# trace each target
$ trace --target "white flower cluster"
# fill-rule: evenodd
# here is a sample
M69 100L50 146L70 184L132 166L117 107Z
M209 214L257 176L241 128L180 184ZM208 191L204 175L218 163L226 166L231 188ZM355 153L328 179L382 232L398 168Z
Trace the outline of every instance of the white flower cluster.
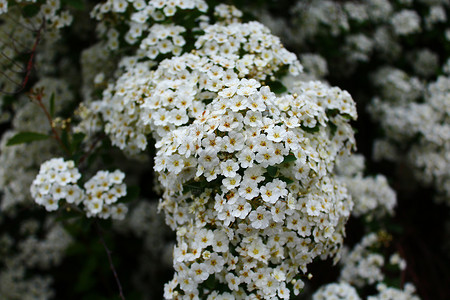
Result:
M71 24L73 17L69 13L69 11L61 11L61 4L60 0L51 0L41 1L36 4L36 0L16 0L10 1L4 0L0 0L0 16L4 13L11 13L11 11L8 12L8 2L15 2L14 6L20 3L34 3L36 6L39 5L39 11L36 18L30 22L37 21L37 25L43 18L47 24L48 28L60 28L65 27ZM29 25L30 19L28 18L27 22ZM21 19L23 21L25 20L22 16ZM17 9L16 6L12 9Z
M115 204L120 198L126 195L126 187L123 181L125 174L117 170L111 173L107 171L100 171L83 185L85 189L80 188L77 184L81 176L73 161L65 161L61 158L54 158L43 163L40 168L39 172L32 184L30 190L32 196L37 204L44 206L47 211L53 211L59 208L60 201L64 199L66 203L73 204L77 206L82 204L87 216L92 217L96 216L103 218L123 219L127 211L126 206L121 203Z
M373 296L369 296L368 295L367 300L420 300L420 298L414 294L415 292L415 288L412 284L406 283L403 290L391 287L389 287L382 283L377 284L377 289L379 292L379 294Z
M164 22L168 19L173 22L173 18L178 10L197 10L204 13L208 7L205 1L201 0L174 0L170 1L154 0L147 1L141 0L132 2L124 0L108 0L95 6L91 13L91 17L101 22L98 27L99 35L104 35L107 40L106 46L111 50L118 50L121 38L127 43L131 45L138 43L143 51L139 54L154 58L160 54L172 53L176 55L181 53L182 47L185 43L184 38L179 34L185 31L183 27L170 24L158 24ZM115 27L120 27L116 22L123 22L128 29L124 36L120 36L120 32ZM111 18L105 17L109 14L118 15L120 18ZM112 21L112 25L107 23Z
M349 284L345 282L341 282L339 283L331 283L323 286L318 289L313 295L312 299L315 300L361 300L355 288Z
M352 203L346 189L334 179L333 173L336 157L347 154L354 146L353 131L348 121L357 117L352 97L346 92L315 81L294 83L288 93L276 96L269 87L286 74L297 75L303 70L296 57L282 46L278 38L270 34L269 30L258 22L236 23L240 13L221 5L214 14L225 22L201 27L204 33L196 38L195 50L161 61L153 71L154 62L146 61L159 55L140 55L165 40L184 32L174 24L173 35L166 25L156 24L151 37L143 37L137 56L124 58L121 62L124 72L114 84L109 84L104 91L102 101L93 101L88 109L100 112L105 123L105 130L114 145L128 152L137 153L147 148L148 137L151 133L156 141L157 155L154 164L164 191L160 207L166 214L166 221L177 233L177 244L174 251L175 277L165 286L165 298L213 299L228 297L239 299L250 296L268 299L275 297L288 299L292 293L298 294L303 287L302 277L307 271L307 265L317 258L337 257L343 240L345 222L350 214Z
M282 32L290 43L298 49L314 49L318 46L324 45L323 40L327 40L325 48L319 51L326 55L330 66L338 69L340 74L348 75L357 70L357 65L379 58L390 64L394 61L402 59L403 54L417 50L408 43L402 43L407 39L414 38L419 35L425 37L429 34L444 33L442 26L447 20L449 1L421 1L417 2L405 1L397 3L388 0L348 1L313 0L311 1L296 1L291 10L292 18L286 22L286 17L278 18L279 22L264 22L278 28L271 28L276 32ZM410 59L408 63L415 64L419 62ZM333 51L328 50L333 47Z
M449 106L450 84L450 77L440 76L436 81L428 84L424 93L423 102L416 101L416 91L409 101L405 100L395 103L388 97L382 101L374 99L370 108L370 112L375 119L379 120L384 130L386 137L375 142L375 158L398 159L405 158L404 152L407 151L406 159L415 170L415 174L418 180L428 185L433 184L442 195L446 202L450 204L450 175L449 171L450 161L450 110ZM383 89L392 91L391 86L404 87L410 90L410 85L404 85L405 81L395 81L388 84L389 86L382 85Z
M166 287L166 298L172 298L179 291L186 295L198 295L198 287L210 278L228 286L228 292L235 297L252 294L267 299L276 295L287 300L292 289L296 295L303 286L298 274L307 270L307 266L317 255L323 258L337 254L343 239L344 225L352 206L344 187L337 184L331 175L336 157L340 151L351 148L353 144L352 131L343 115L347 113L355 115L353 101L347 93L317 82L306 83L298 87L299 94L288 94L278 97L266 86L260 88L260 83L253 79L237 80L235 87L221 91L191 125L181 127L169 133L157 143L158 152L155 161L155 170L159 172L159 179L165 190L161 207L167 213L167 220L173 229L177 229L177 246L174 253L176 276ZM332 133L326 122L331 122L338 128ZM211 293L208 299L215 299ZM298 279L294 285L292 279Z
M47 229L45 239L40 239L35 235L31 235L19 243L18 247L19 249L16 258L22 260L27 268L38 267L46 269L60 264L64 256L66 249L72 241L72 239L68 232L66 232L63 226L58 224Z
M380 244L380 237L375 233L371 233L363 237L364 238L356 245L355 245L351 252L344 254L340 263L342 267L340 275L340 280L360 288L367 285L371 285L380 282L384 280L383 268L386 264L384 256L371 249L376 249ZM399 270L404 270L406 267L406 263L398 254L394 253L389 259L389 263L394 266L397 266Z
M7 146L7 141L18 133L15 131L8 131L3 134L0 144L0 190L2 193L1 205L0 206L3 214L14 210L16 205L20 203L30 203L30 195L27 191L35 177L35 171L42 159L51 159L51 151L57 152L57 147L55 143L44 141L37 141L30 145L23 145Z
M373 83L376 87L381 88L380 94L385 100L400 104L408 103L417 99L422 95L423 89L423 84L416 76L410 76L403 71L392 67L382 67L373 74Z
M144 51L145 56L151 59L155 59L159 54L165 54L170 53L177 56L183 52L182 47L186 44L185 40L181 34L185 31L184 27L171 24L166 25L156 24L149 29L150 34L141 41L140 45L140 49Z
M283 48L278 38L271 35L267 28L255 21L247 24L213 25L205 29L205 35L201 36L196 43L197 51L162 61L156 71L151 71L152 62L136 62L136 60L128 60L127 72L120 77L114 85L110 84L103 94L103 101L92 103L92 107L98 107L106 123L105 132L109 134L113 144L132 153L144 150L147 146L147 137L151 132L157 140L175 128L189 123L203 112L206 103L214 98L217 93L233 94L239 89L239 94L244 95L253 87L238 87L239 79L243 77L268 80L284 67L289 69L292 74L297 75L303 69L294 55Z
M364 161L364 156L360 155L353 155L346 157L341 157L337 162L336 173L339 175L338 180L345 184L352 197L354 204L352 215L356 217L365 216L369 221L375 218L379 218L394 214L394 208L397 204L396 193L389 185L385 176L380 174L373 177L369 176L363 176L363 172L365 168Z
M320 31L326 28L332 36L337 36L341 31L349 29L348 19L344 9L341 8L339 4L332 1L319 1L315 0L310 2L298 1L293 9L293 13L297 15L301 23L302 30L298 32L301 34L297 39L303 40L316 34Z
M348 190L352 197L354 203L354 207L352 213L353 216L359 217L363 215L371 215L371 218L375 217L376 218L394 214L394 208L397 202L395 192L389 185L385 176L378 174L373 177L367 177L357 176L345 179L345 183Z
M238 9L235 6L223 4L220 4L214 7L214 13L217 18L222 22L227 23L238 23L243 15L243 13Z
M421 28L420 25L420 17L415 10L404 9L392 16L391 22L394 30L396 34L401 35L408 35L414 33L419 32Z
M50 129L50 124L42 112L40 107L33 103L26 97L17 97L15 105L15 114L12 120L13 130L6 131L2 136L0 143L0 190L2 194L1 208L4 213L14 210L17 204L21 203L25 204L30 203L31 198L29 192L23 192L28 190L35 176L36 170L42 162L50 158L59 153L58 145L53 140L37 141L31 144L22 144L11 146L7 146L7 141L19 132L31 132L47 133ZM63 80L46 77L42 77L32 88L39 89L43 88L42 98L42 102L49 110L50 104L50 100L53 96L54 102L54 111L59 113L73 98L73 94L70 93L67 83Z
M45 225L41 228L38 220L29 219L22 223L20 229L23 240L15 240L7 234L0 235L0 263L5 267L0 270L0 295L5 299L44 300L54 297L54 290L52 287L52 278L42 273L51 267L59 265L64 255L67 248L72 241L69 235L60 224L55 224L54 220L46 219ZM0 220L2 226L6 225L4 221Z
M236 68L239 77L249 76L249 77L261 80L270 79L281 67L288 66L290 74L297 75L302 71L302 67L294 54L285 49L282 45L279 38L271 34L268 28L258 22L251 22L247 23L235 23L228 25L214 24L204 29L205 34L199 37L195 44L196 47L201 54L215 60L220 64L227 68ZM242 48L245 52L242 56Z

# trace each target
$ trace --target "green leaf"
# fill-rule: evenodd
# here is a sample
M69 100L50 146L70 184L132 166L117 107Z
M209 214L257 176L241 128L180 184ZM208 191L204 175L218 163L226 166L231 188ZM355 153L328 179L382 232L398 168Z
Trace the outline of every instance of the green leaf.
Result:
M327 117L332 118L330 117L335 117L339 112L339 110L337 109L327 109L326 112Z
M281 176L278 178L282 181L286 182L286 184L290 184L294 182L295 181L291 179L283 176Z
M269 166L268 168L267 166L267 173L270 174L268 175L272 177L276 177L278 172L278 168L273 166Z
M288 154L290 155L285 156L283 162L283 163L287 163L295 161L297 158L292 154Z
M271 91L275 93L276 94L281 94L287 92L287 89L281 82L277 81L271 81L273 82L269 82L266 84L270 87Z
M348 114L344 114L346 113L342 114L342 117L345 119L349 120L353 120L354 118Z
M28 5L27 5L22 8L22 16L25 18L30 18L35 16L39 13L40 9L38 5L32 4Z
M314 127L313 128L305 126L302 125L301 128L305 131L311 134L318 133L316 132L320 131L320 127L321 126L317 125Z
M212 290L214 290L216 286L217 281L216 283L215 275L213 273L212 276L211 274L205 282L204 281L204 286L209 289Z
M8 141L6 145L8 146L31 142L35 141L48 139L50 136L45 134L33 132L19 132L11 138Z
M332 122L330 120L327 124L329 125L327 126L331 129L330 130L331 135L333 138L337 130L337 126Z
M199 195L203 192L205 187L204 186L202 182L196 182L192 180L187 183L183 184L183 188L184 192L191 192L195 195Z
M50 99L50 113L51 117L53 117L55 112L55 93L52 93Z

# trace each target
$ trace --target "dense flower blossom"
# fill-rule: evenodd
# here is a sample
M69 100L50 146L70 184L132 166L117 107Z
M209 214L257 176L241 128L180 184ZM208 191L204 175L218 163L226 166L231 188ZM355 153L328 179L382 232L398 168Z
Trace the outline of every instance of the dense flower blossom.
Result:
M159 179L165 190L161 207L166 211L168 224L177 231L177 244L174 261L177 272L173 281L166 287L171 290L178 285L185 295L192 292L212 275L220 282L228 283L231 296L249 292L267 299L276 295L282 298L288 297L291 289L297 294L303 285L297 274L306 272L307 266L316 256L327 257L336 254L342 241L343 225L350 212L352 204L343 186L338 185L331 175L336 157L344 150L350 150L353 144L352 131L346 128L346 119L340 115L355 115L352 99L346 93L317 82L299 84L295 90L301 94L275 96L266 85L262 87L256 80L241 79L236 81L233 93L220 93L191 125L181 127L169 133L157 143L158 151L155 161L155 170L159 172ZM245 289L235 289L228 279L220 276L223 269L233 270L234 281L245 283ZM206 268L210 261L210 253L219 253L214 268ZM337 133L330 132L327 122L331 122L337 126ZM166 297L171 299L175 295L167 289ZM296 286L289 283L292 279L298 280Z
M147 61L143 62L134 61L127 72L122 75L114 85L109 85L103 93L103 100L91 103L91 110L100 111L106 123L105 130L110 136L114 145L133 153L147 149L147 137L151 132L157 140L175 128L189 123L203 112L206 103L216 92L223 96L238 94L243 97L256 88L256 80L248 81L246 85L236 86L240 79L253 79L268 80L284 67L288 67L291 73L295 75L302 71L302 67L293 54L283 48L278 38L272 36L264 26L256 22L247 24L213 25L205 29L205 34L196 41L197 51L162 61L155 71L151 70L152 63ZM88 125L83 125L86 131L92 128ZM85 122L92 122L88 117ZM175 93L179 88L181 93ZM258 105L257 101L251 105Z

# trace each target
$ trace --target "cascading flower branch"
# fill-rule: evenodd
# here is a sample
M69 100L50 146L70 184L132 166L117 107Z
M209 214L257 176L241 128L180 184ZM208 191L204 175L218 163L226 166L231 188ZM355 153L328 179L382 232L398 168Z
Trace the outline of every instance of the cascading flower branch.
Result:
M157 143L158 150L154 165L165 192L160 206L166 213L166 221L177 233L177 243L174 254L175 277L165 288L165 298L172 299L185 294L193 299L214 299L219 295L242 299L248 296L256 296L265 299L277 297L288 300L291 293L298 294L303 287L302 277L306 275L308 264L316 257L326 258L337 254L343 241L344 226L352 207L352 202L344 186L337 183L332 174L336 157L348 151L354 145L353 132L348 125L348 117L356 117L354 104L349 94L317 82L306 83L297 88L303 93L278 96L254 79L242 79L226 90L219 93L191 125L181 127L168 134Z

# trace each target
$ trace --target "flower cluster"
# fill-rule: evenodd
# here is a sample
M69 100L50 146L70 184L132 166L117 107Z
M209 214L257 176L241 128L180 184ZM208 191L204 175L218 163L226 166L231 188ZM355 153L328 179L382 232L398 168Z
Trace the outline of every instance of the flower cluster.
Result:
M219 284L225 284L230 295L258 295L264 299L276 296L288 300L291 290L297 295L304 284L297 275L307 272L307 266L317 255L323 258L337 254L343 238L343 227L352 207L345 188L334 180L330 173L339 152L352 147L353 136L342 116L348 113L355 115L353 100L346 93L317 82L297 86L298 94L288 94L277 96L254 79L237 79L235 86L222 90L191 125L181 127L167 134L157 144L158 150L154 165L164 190L161 208L165 210L168 224L177 231L177 244L174 257L176 276L166 287L166 297L171 298L179 291L186 295L199 293L199 287L211 277ZM334 123L338 132L332 133L326 122ZM207 295L213 299L215 293Z
M396 193L389 185L386 176L379 174L373 177L369 176L363 177L364 165L364 156L360 155L353 155L346 157L341 157L337 162L336 172L340 181L345 184L352 197L354 204L352 215L356 217L365 216L366 220L370 221L375 218L380 218L394 214L394 208L397 204Z
M59 265L72 239L61 224L55 224L53 220L49 217L44 219L44 224L41 229L40 221L32 218L22 222L18 228L23 239L19 240L14 240L9 233L0 233L0 263L6 267L0 270L0 295L5 299L45 300L54 296L54 291L52 288L52 277L45 275L45 271L55 266ZM6 222L0 220L2 226L7 226Z
M417 96L408 96L407 100L397 102L395 98L385 97L382 102L378 97L371 104L370 111L374 118L380 121L386 135L385 138L376 140L374 149L376 159L400 160L406 159L409 165L413 167L417 179L427 185L433 184L440 193L442 198L446 203L450 203L450 186L449 181L450 175L448 166L450 165L449 155L450 151L450 112L448 102L450 76L439 76L435 81L428 84L425 90L420 89ZM388 85L403 86L409 89L409 85L402 85L402 82L394 81ZM382 83L383 90L394 90ZM406 150L407 156L403 155Z
M155 59L159 54L165 54L170 53L177 56L183 52L182 47L186 44L185 40L181 34L185 31L185 27L174 25L167 25L155 24L149 30L150 34L141 41L140 45L140 49L144 51L144 55L151 59Z
M415 294L415 287L411 284L407 283L404 288L403 290L391 287L389 287L382 283L381 283L377 285L378 294L373 296L369 296L368 295L367 300L419 300L420 298L416 295Z
M392 254L388 262L385 262L384 256L373 250L379 248L383 236L375 233L370 233L364 237L357 245L355 245L351 252L344 254L341 262L342 268L340 276L340 280L344 281L358 287L362 287L366 285L371 285L383 281L385 276L382 269L385 265L390 264L400 270L404 270L406 267L406 262L396 253Z
M248 23L233 23L228 25L214 24L204 29L205 34L197 39L195 45L199 52L204 55L218 61L218 63L228 68L236 68L239 77L248 77L263 80L269 79L282 67L287 67L292 75L297 75L302 71L302 67L294 54L285 49L282 45L279 38L271 34L268 28L258 22L250 22Z
M139 44L142 51L139 55L144 55L153 58L160 54L165 54L170 52L176 55L181 54L181 48L185 43L184 38L179 34L185 31L184 27L171 24L167 24L167 20L174 22L173 18L178 11L191 11L195 10L205 13L208 7L205 1L201 0L183 0L165 1L157 0L145 1L141 0L132 2L124 0L110 0L97 4L91 12L91 16L100 22L97 28L101 36L105 36L107 48L114 51L118 49L122 40L130 45ZM124 27L128 29L123 36L117 28ZM105 17L109 15L115 16L111 18Z
M30 188L31 194L37 204L44 206L47 211L53 211L58 209L60 205L60 201L64 199L67 204L73 204L77 206L82 204L87 216L92 217L96 216L103 218L123 219L127 210L126 206L121 203L115 204L120 198L126 195L126 185L123 183L124 175L121 171L116 171L111 173L107 171L100 171L93 177L84 184L84 190L77 185L81 175L75 166L73 161L65 161L61 158L54 158L43 163L40 168L39 173Z
M355 288L349 284L345 282L341 282L339 283L332 283L321 287L318 291L313 294L313 300L326 300L330 299L339 300L361 300Z
M294 75L299 73L302 68L295 56L282 47L278 38L272 36L264 26L256 22L246 24L213 25L205 29L205 35L201 36L196 43L197 51L162 61L155 72L151 70L152 63L147 61L126 60L124 64L128 70L115 83L110 85L104 90L101 102L94 101L92 108L98 107L106 123L105 132L109 134L113 144L132 153L145 150L147 146L147 137L151 132L157 140L175 128L189 123L203 112L206 103L220 93L233 95L237 91L240 78L269 79L283 68L288 68ZM253 87L240 87L239 94L244 95Z
M61 6L60 0L51 0L41 1L37 4L35 0L18 0L12 1L0 0L0 15L7 13L11 13L11 11L8 11L8 2L12 2L15 4L10 7L14 10L16 5L20 3L35 3L37 10L38 8L37 16L34 20L30 20L32 18L26 18L30 21L33 22L43 20L49 28L54 28L58 29L70 25L73 19L72 15L69 14L69 11L62 11ZM23 16L19 22L25 20Z

